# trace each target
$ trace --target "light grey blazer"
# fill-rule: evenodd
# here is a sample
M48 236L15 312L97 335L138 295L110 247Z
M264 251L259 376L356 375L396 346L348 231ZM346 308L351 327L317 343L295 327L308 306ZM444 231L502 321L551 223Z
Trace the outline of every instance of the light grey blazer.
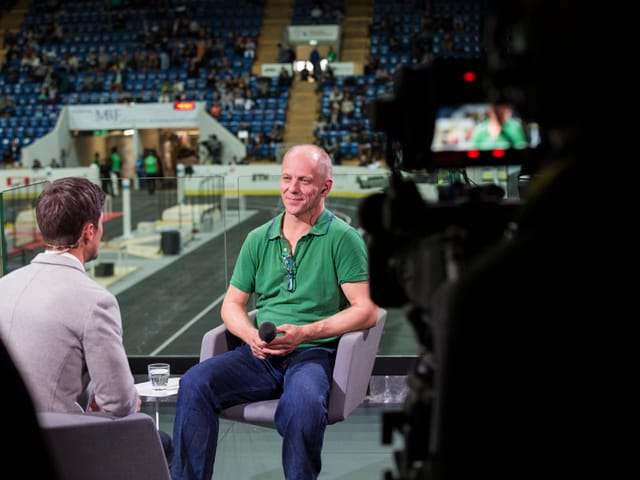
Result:
M0 279L0 334L24 379L38 411L77 412L79 408L76 402L91 382L97 404L103 412L118 416L125 416L135 411L137 406L137 392L122 340L122 322L116 297L89 277L79 262L63 255L40 253L27 265L11 272Z

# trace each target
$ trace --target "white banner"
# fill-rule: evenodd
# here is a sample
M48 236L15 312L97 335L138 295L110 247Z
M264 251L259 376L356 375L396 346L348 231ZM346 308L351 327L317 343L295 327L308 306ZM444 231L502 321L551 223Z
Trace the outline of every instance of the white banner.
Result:
M353 62L334 62L327 65L333 70L334 76L347 76L354 75L355 69Z
M337 25L302 25L298 26L288 26L288 39L289 43L307 43L311 40L322 42L328 42L337 43L340 37L340 27Z
M205 102L193 102L193 108L189 109L189 102L180 102L181 106L173 103L111 104L77 105L68 107L69 130L103 130L126 129L198 127L198 115L200 111L204 110Z

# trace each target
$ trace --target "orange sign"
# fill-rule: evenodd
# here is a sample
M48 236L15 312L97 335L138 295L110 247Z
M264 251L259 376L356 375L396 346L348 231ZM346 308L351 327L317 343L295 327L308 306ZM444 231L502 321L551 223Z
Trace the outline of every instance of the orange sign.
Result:
M174 109L182 111L193 110L195 109L195 102L191 101L179 101L174 103Z

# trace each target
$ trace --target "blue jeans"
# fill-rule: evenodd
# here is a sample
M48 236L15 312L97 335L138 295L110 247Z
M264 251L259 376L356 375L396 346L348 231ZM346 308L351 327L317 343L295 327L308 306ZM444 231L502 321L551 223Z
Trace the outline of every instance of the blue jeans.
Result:
M206 360L190 368L181 378L177 401L173 434L174 454L172 465L172 480L208 480L212 478L219 431L219 411L236 404L276 398L280 398L275 415L276 429L283 439L282 448L282 460L286 480L309 480L317 478L321 469L321 453L327 422L328 398L332 381L332 372L335 359L335 349L323 348L300 349L284 357L274 357L266 361L256 359L247 345L242 345L236 349Z

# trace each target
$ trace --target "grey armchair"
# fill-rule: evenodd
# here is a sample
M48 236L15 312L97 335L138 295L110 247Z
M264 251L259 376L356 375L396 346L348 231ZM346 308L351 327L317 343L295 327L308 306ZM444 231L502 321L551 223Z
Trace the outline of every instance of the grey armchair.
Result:
M170 480L170 474L162 445L153 419L145 413L135 413L119 419L99 414L39 412L38 417L39 423L52 452L54 461L59 468L61 480L89 479L94 480Z
M363 403L366 396L369 383L387 315L387 311L379 307L378 323L369 329L350 332L342 336L338 345L328 408L328 423L332 424L344 420L356 408ZM275 428L274 417L278 399L236 405L222 411L220 417L228 419L267 427ZM205 333L201 344L200 361L230 350L239 345L241 341L227 330L224 323ZM248 313L251 318L255 318L257 309Z

